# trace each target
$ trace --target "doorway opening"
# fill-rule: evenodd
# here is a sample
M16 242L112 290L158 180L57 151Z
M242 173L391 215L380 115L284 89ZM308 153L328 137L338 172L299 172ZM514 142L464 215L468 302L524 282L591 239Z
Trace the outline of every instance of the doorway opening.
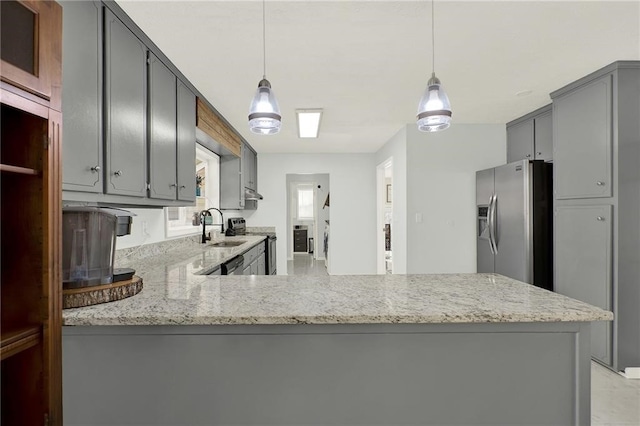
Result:
M329 230L329 174L287 174L286 178L287 192L287 245L288 275L327 275L330 271L328 246Z
M378 165L376 170L377 174L377 234L377 274L393 274L392 230L393 216L393 159L391 157Z

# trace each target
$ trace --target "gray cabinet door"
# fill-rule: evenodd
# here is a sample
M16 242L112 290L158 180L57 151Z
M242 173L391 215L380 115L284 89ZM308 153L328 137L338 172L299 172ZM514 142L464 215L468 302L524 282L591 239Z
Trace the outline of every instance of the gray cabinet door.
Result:
M535 159L538 160L551 161L553 158L553 141L552 112L550 111L535 118L534 123L534 127L535 141L534 145L535 149Z
M612 310L612 276L611 272L612 258L612 205L602 206L560 206L555 209L555 288L557 292L607 310ZM592 332L592 357L611 365L612 335L612 326L610 322L595 322L591 324Z
M246 265L248 266L244 267L243 271L243 275L251 275L251 265Z
M257 178L257 161L256 154L246 144L242 144L242 170L244 186L253 190L257 192L256 176Z
M611 75L607 75L553 100L554 188L556 198L563 199L601 197L610 197L612 193L611 166L612 162L612 110Z
M105 77L106 173L106 193L113 194L146 197L147 160L146 137L147 125L146 102L147 86L146 47L118 18L105 8L105 73Z
M266 266L266 256L264 252L258 257L257 264L257 275L267 275Z
M103 192L102 134L102 4L98 1L63 1L63 48L63 93L62 91L64 139L62 155L63 161L63 190L94 192Z
M220 157L220 209L231 209L236 210L245 208L244 189L244 180L242 170L242 159L231 155L225 155Z
M177 84L177 174L178 193L177 196L178 200L195 202L195 172L196 138L195 132L196 120L196 102L195 95L178 79Z
M176 198L176 164L176 76L154 55L149 53L148 77L149 85L149 101L148 105L149 111L149 197L172 200Z
M533 120L529 120L507 127L507 162L509 163L525 159L533 159L534 155L534 127Z

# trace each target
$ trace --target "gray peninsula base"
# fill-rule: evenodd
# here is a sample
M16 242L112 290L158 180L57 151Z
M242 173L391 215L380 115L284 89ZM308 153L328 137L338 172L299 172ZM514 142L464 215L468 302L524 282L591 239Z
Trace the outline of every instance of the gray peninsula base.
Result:
M79 326L63 328L64 415L66 425L425 425L584 425L590 422L590 323L551 323L429 324L237 325L219 326Z

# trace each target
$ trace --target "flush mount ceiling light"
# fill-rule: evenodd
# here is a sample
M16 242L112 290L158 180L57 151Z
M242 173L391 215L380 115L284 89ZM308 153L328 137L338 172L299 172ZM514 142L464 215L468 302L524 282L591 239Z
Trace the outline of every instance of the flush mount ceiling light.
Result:
M318 138L319 129L322 113L322 109L298 109L296 110L298 129L298 134L299 138Z
M263 0L262 10L263 14L263 78L259 83L256 93L251 102L250 109L248 117L250 130L254 133L266 135L275 134L279 132L281 127L281 116L279 106L274 93L272 91L270 82L266 78L266 53L265 8L265 0Z
M418 130L426 132L435 132L447 129L450 126L452 113L449 100L442 86L440 81L435 74L435 40L434 17L434 0L431 0L432 37L432 75L427 84L427 87L418 105L417 122Z

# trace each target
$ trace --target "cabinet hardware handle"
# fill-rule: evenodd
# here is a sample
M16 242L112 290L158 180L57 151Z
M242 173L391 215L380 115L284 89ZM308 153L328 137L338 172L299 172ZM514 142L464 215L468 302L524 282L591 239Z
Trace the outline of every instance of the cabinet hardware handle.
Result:
M602 216L597 216L597 220L600 221L605 221L605 218Z
M537 152L538 157L539 156L542 155L542 152Z
M597 186L604 186L605 184L605 182L603 181L597 181Z
M169 184L170 188L176 188L177 186L177 184L170 184L170 186Z
M182 189L186 189L186 186L184 185L182 185L178 188Z
M526 157L526 158L530 158L531 156L531 154L527 154Z
M98 172L102 169L101 168L100 166L95 166L90 168L90 170L93 172Z
M116 171L114 173L115 176L122 176L123 172L120 170Z

